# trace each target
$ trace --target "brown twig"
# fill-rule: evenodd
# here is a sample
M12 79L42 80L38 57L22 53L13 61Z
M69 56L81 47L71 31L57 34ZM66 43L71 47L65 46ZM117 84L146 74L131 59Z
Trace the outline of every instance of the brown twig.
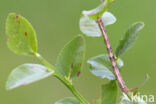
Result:
M128 93L128 88L126 86L124 81L123 80L118 67L116 62L114 54L111 47L111 44L110 44L108 36L103 23L101 18L99 18L98 17L97 22L101 31L106 45L107 51L108 52L111 63L112 66L114 70L114 74L122 91L123 92L126 94Z

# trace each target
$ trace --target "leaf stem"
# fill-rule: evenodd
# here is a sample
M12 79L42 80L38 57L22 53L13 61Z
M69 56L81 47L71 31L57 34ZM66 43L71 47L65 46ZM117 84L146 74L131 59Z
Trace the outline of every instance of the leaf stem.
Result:
M104 39L108 54L109 54L109 59L110 57L111 64L114 70L114 75L115 75L119 85L123 93L127 94L128 92L128 88L127 88L123 79L121 75L118 67L116 62L114 53L113 53L111 45L109 41L109 39L107 33L105 29L105 27L103 23L102 18L98 18L97 21L97 22L102 33L103 39Z
M72 93L82 104L90 104L86 101L88 100L85 100L75 88L72 83L72 82L66 79L56 70L54 66L53 66L47 61L38 53L35 54L35 55L40 61L40 62L48 68L47 71L49 71L54 70L55 72L54 76L62 82Z

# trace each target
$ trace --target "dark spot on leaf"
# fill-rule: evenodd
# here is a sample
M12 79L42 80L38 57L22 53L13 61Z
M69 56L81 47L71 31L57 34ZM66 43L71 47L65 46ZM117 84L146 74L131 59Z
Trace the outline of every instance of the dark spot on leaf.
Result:
M16 19L18 19L18 17L20 16L16 15Z
M96 103L97 101L98 100L93 100L93 103Z
M79 65L80 66L82 66L81 62Z
M20 23L19 19L18 21L17 21L19 25Z
M80 71L77 73L77 76L78 78L81 72Z
M23 34L26 36L29 34L26 32Z

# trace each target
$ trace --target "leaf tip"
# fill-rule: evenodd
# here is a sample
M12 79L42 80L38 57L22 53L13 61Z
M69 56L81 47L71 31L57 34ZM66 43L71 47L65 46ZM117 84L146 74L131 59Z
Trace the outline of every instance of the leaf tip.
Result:
M13 13L8 13L8 15L7 19L11 17L13 17L13 19L18 19L20 15L16 13L12 12Z
M26 36L29 34L26 32L23 34Z
M8 92L9 91L13 89L13 87L9 87L11 86L9 84L7 80L5 88Z
M80 71L79 71L76 76L79 77L81 73Z
M136 22L141 25L142 29L145 25L145 23L141 21L140 22Z

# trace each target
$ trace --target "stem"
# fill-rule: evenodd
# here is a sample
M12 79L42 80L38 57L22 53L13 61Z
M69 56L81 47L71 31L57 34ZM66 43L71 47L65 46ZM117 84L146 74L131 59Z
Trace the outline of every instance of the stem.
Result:
M97 21L98 24L103 36L107 50L107 52L108 52L111 63L112 66L114 70L114 74L122 91L123 93L127 94L128 93L128 89L125 84L124 80L123 80L118 67L116 62L114 54L112 50L111 44L110 44L108 36L103 23L101 18L98 18Z
M64 78L56 76L63 84L67 87L78 100L83 104L89 104L81 95L75 88L72 84L72 83L67 80L64 79Z
M43 64L48 68L47 71L49 71L54 70L55 72L54 76L62 82L72 93L82 104L90 104L86 101L88 100L85 100L75 88L72 83L72 82L66 79L56 70L54 66L53 66L40 55L41 54L36 53L35 55L41 62Z

